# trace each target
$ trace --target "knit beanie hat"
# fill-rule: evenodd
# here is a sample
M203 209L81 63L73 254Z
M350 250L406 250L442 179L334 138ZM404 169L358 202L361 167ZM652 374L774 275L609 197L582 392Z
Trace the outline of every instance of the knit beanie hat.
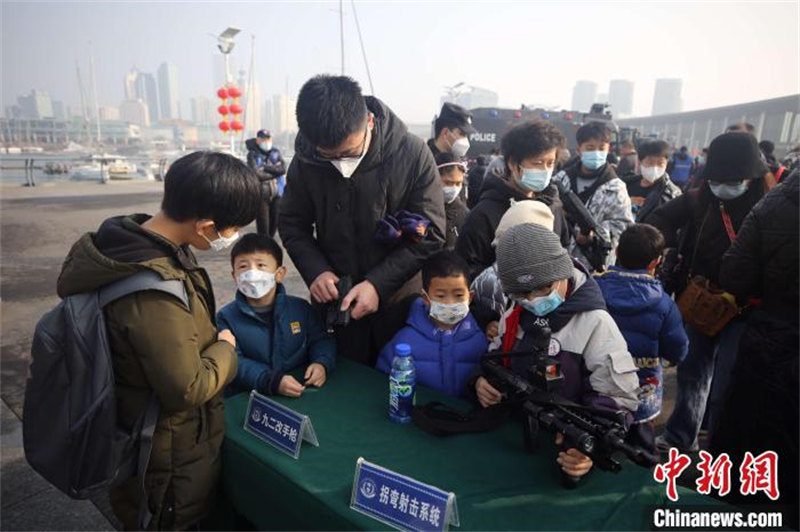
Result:
M533 200L523 200L521 201L513 202L511 206L505 213L501 219L495 231L495 238L491 245L496 247L499 239L506 230L511 227L523 223L534 223L545 227L552 231L554 226L554 217L549 207L541 201Z
M563 248L557 235L543 226L531 223L524 223L508 228L500 238L496 249L498 274L504 292L508 294L527 293L558 280L572 277L574 267L567 251Z

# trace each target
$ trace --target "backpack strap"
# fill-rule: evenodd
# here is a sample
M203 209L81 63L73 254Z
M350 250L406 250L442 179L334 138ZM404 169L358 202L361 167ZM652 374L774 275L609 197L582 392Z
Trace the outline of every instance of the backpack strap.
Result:
M138 522L139 530L148 530L153 516L149 508L147 490L145 484L145 479L150 459L153 443L153 438L159 414L159 406L157 396L154 391L150 396L145 413L140 434L137 472L140 490L140 500L138 518Z
M99 305L103 307L123 297L140 291L155 290L163 292L173 296L180 300L188 310L190 307L189 300L184 283L180 280L175 279L169 280L165 280L157 273L151 270L147 269L136 273L128 277L105 286L98 291Z
M138 292L156 290L173 296L181 301L187 309L190 309L189 299L184 283L178 279L166 280L154 271L147 269L136 273L126 278L108 285L100 289L98 293L98 302L101 308L125 296ZM160 410L157 396L154 390L149 397L139 431L139 446L137 464L137 473L140 491L140 500L138 516L138 526L140 530L147 530L150 526L153 516L148 504L148 497L145 480L153 445L153 438Z

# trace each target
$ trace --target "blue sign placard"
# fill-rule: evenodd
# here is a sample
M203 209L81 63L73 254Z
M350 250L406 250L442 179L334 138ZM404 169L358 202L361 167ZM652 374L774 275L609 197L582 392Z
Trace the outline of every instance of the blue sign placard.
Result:
M309 418L286 407L252 390L245 418L244 429L282 451L298 459L301 445L304 439L314 445L319 446Z
M459 526L455 495L391 471L359 458L357 464L351 500L351 508L400 530L409 531L447 531L449 525Z

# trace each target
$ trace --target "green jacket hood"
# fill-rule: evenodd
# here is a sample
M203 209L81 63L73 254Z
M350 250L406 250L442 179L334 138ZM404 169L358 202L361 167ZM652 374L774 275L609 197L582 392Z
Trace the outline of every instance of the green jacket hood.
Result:
M141 227L151 216L144 214L136 214L128 216L120 216L107 219L96 232L86 233L75 243L65 259L57 284L57 293L62 298L73 294L93 291L145 269L153 270L165 279L185 279L185 271L199 268L191 251L186 246L177 246L164 238Z

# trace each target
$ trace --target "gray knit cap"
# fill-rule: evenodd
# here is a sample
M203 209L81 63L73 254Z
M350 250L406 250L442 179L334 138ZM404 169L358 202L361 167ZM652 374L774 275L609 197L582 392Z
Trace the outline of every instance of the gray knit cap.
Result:
M558 280L570 278L573 273L573 264L567 251L563 248L557 235L541 225L530 223L525 223L511 227L501 236L496 251L498 274L504 292L508 294L525 293Z

